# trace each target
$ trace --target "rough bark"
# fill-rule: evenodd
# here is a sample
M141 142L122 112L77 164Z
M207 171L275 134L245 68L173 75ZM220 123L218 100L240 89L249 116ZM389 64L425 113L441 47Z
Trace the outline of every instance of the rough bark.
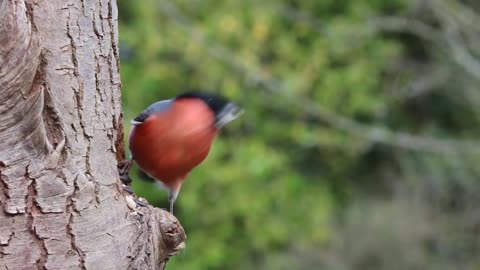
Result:
M176 218L162 210L149 207L130 209L119 182L116 162L124 156L120 88L116 1L112 0L0 0L0 269L157 269L168 258L184 246L185 234Z

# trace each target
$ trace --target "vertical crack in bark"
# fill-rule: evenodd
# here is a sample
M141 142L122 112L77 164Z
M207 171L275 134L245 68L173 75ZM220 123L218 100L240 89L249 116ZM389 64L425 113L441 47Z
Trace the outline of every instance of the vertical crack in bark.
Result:
M80 0L83 14L85 15L85 4L84 0Z
M67 199L66 210L65 210L68 215L68 222L66 228L66 232L70 240L70 247L73 252L76 253L79 259L79 266L82 270L86 270L85 262L86 258L85 252L77 245L76 237L73 231L74 217L74 212L79 213L75 207L73 198L75 198L79 189L78 182L77 183L78 175L74 178L74 190L72 195L68 196ZM72 252L67 252L68 254Z
M103 34L100 33L98 28L96 24L96 19L95 21L96 15L94 11L93 10L92 18L93 18L92 22L95 35L96 35L97 39L103 38Z
M36 180L30 176L29 169L30 164L25 167L25 176L30 182L28 186L28 191L26 201L27 201L26 212L28 220L27 221L27 229L30 233L32 237L33 243L36 245L40 252L39 257L36 262L37 269L47 269L45 265L48 259L48 251L46 247L45 240L37 233L35 225L35 217L41 213L40 209L36 200L37 193L36 188Z
M69 236L71 240L71 247L74 252L79 256L79 266L82 270L86 270L85 262L86 256L82 249L77 246L76 241L76 237L73 231L72 225L74 224L73 217L72 209L68 210L69 214L70 214L69 219L67 226L67 233ZM71 209L72 205L70 205Z
M100 99L100 102L104 101L103 100L103 96L101 91L101 87L100 78L99 78L101 70L100 65L99 58L95 52L95 60L96 64L95 69L95 89L97 93L97 94L95 97L95 112L100 118L99 113L99 108L98 104L97 95ZM105 123L103 123L104 125L105 128Z
M78 67L78 60L76 54L76 44L73 37L71 33L70 18L70 14L69 12L66 28L67 26L67 35L70 41L70 45L72 50L71 56L73 65L74 65L74 74L77 78L79 74Z
M4 208L6 205L6 201L10 198L9 194L9 190L8 181L6 181L7 176L2 173L5 168L7 167L5 163L2 161L0 161L0 194L4 194L6 196L0 196L0 205L2 205L2 211L6 210Z
M66 28L67 26L67 36L70 40L71 52L71 56L72 62L74 66L74 74L78 82L78 89L74 87L73 88L75 95L75 105L79 119L80 126L82 130L84 137L87 142L87 150L85 156L85 171L87 176L90 181L92 181L90 158L91 146L92 142L91 141L92 134L88 134L86 127L83 113L84 109L83 103L84 97L84 85L82 81L79 72L79 67L77 55L77 45L74 37L72 33L71 22L71 12L68 13ZM98 193L98 182L93 181L95 187L94 190L96 198L97 203L99 202ZM77 26L80 32L81 29L77 22ZM84 4L82 0L82 7ZM99 107L96 104L95 107Z
M102 15L103 7L103 1L99 1L99 17L102 21L104 19ZM102 33L105 33L105 29L104 28L103 23L99 24L101 25ZM109 33L112 34L114 33ZM102 36L103 38L103 35Z
M113 10L112 1L110 0L108 2L108 23L110 28L111 38L111 48L113 52L113 59L109 55L109 64L110 70L109 74L110 78L110 82L114 85L118 83L114 81L114 72L117 73L119 72L119 61L120 57L119 56L117 42L117 38L115 35L116 33L113 18ZM112 60L116 61L115 62L115 65L113 65ZM113 66L117 68L117 70L113 70Z
M87 139L91 136L87 134L83 117L83 96L84 92L83 87L83 83L80 81L78 81L78 88L72 87L75 93L75 98L77 113L79 117L79 122L84 135ZM79 72L79 68L77 56L77 46L74 38L72 34L70 21L71 19L71 15L69 11L66 25L67 29L67 36L70 40L71 54L71 58L74 68L74 76L78 79L80 77Z
M88 180L92 182L94 186L95 201L97 204L97 205L101 203L100 194L100 183L97 181L92 181L92 177L94 177L89 173L92 171L91 167L91 163L90 159L91 151L92 144L90 139L88 139L88 142L86 156L85 155L86 163L86 173L84 174L88 175Z
M9 190L6 182L4 179L5 175L2 174L2 172L6 166L6 164L2 161L0 161L0 207L1 205L0 212L0 217L5 218L7 214L6 210L4 209L6 201L9 198L8 193ZM3 257L3 246L6 245L8 246L11 240L14 235L14 229L13 225L15 220L13 218L10 228L8 228L8 237L5 242L4 239L1 239L0 246L0 258Z
M114 73L118 73L120 68L119 61L120 58L117 41L117 32L115 28L115 22L113 16L114 8L112 4L112 0L108 0L108 24L110 29L111 37L111 49L113 53L113 56L115 63L113 66L111 54L110 53L108 58L109 62L109 75L110 81L113 85L120 83L119 87L121 90L121 82L114 82ZM121 161L125 159L125 150L124 139L123 118L123 114L121 111L118 119L112 116L113 127L116 132L117 137L114 143L114 147L116 154L117 161ZM111 103L114 107L115 112L115 104L116 104L113 93L111 96ZM112 70L115 65L116 70Z
M8 191L7 186L3 178L4 176L2 173L2 172L5 167L5 163L2 161L0 161L0 206L2 206L0 210L1 211L3 212L4 210L3 206L5 205L6 197L8 196L7 193Z
M116 158L118 162L122 161L126 158L125 149L124 139L124 135L123 122L122 124L123 118L123 113L121 113L119 118L116 123L115 121L115 117L113 117L113 119L114 125L113 125L117 132L117 137L115 142L114 143L116 154ZM118 123L117 125L115 124Z

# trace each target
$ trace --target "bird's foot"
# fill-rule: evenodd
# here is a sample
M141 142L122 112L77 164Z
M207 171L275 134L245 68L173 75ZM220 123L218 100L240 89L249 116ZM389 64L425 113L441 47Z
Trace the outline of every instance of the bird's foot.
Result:
M121 180L123 184L128 185L130 185L132 182L132 180L128 174L120 174L120 180Z
M146 207L148 206L148 202L146 201L142 198L138 198L134 200L136 201L135 202L138 206L142 207Z
M123 160L118 163L117 168L119 169L119 173L122 174L128 174L130 169L132 165L132 160Z
M128 185L122 184L122 189L129 194L134 194L134 191L132 187Z
M132 164L132 160L124 160L120 162L119 162L117 166L120 178L120 179L124 185L130 185L132 182L132 180L129 175L129 172L131 168Z

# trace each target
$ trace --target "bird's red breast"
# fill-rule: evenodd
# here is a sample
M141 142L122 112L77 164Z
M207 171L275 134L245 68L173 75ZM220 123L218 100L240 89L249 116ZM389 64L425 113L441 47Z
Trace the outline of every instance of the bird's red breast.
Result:
M152 115L145 122L140 125L133 127L130 136L130 146L133 157L141 169L156 179L161 181L168 187L172 188L182 182L191 170L203 161L207 156L209 152L213 141L218 132L214 125L215 115L203 101L195 99L182 99L174 102L169 110Z

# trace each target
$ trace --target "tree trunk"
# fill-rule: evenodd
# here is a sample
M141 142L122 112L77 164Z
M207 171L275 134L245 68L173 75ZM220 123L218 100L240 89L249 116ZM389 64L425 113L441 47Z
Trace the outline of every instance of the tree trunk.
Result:
M176 219L166 211L149 207L130 209L119 181L116 163L124 157L122 115L121 110L118 44L117 9L115 0L0 0L0 269L158 269L168 257L173 255L184 246L185 235L183 229Z

